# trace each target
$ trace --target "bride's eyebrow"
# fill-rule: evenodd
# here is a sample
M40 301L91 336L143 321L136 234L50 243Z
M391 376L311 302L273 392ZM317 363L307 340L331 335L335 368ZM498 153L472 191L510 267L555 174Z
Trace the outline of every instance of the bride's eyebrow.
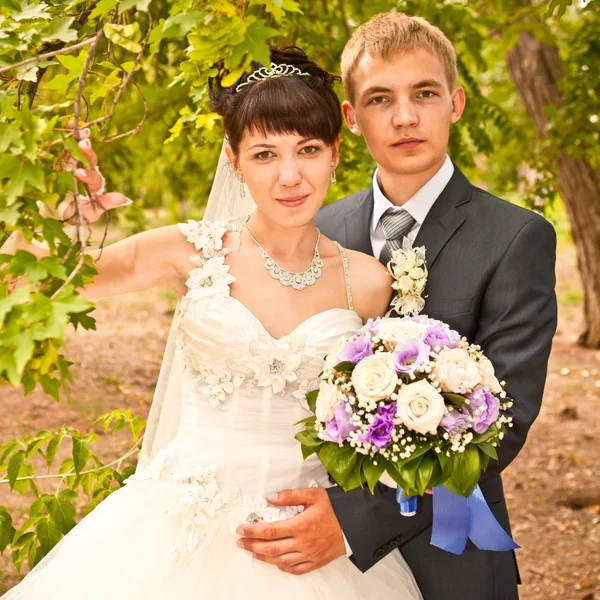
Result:
M272 149L276 147L276 146L264 143L258 143L260 144L256 144L248 148L248 150L252 150L252 149L260 147L263 148Z

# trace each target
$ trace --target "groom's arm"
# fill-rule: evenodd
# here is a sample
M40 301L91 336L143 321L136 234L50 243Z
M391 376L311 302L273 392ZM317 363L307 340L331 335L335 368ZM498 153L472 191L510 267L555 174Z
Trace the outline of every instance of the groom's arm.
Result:
M506 391L514 401L512 412L514 424L502 442L498 462L494 462L482 476L482 483L499 474L516 456L524 444L530 427L540 410L551 343L556 327L555 269L556 237L553 227L546 221L536 217L526 223L511 241L487 287L481 305L478 328L473 342L480 344L495 367L499 379L506 381ZM432 498L426 495L420 503L419 514L410 518L402 517L399 513L394 491L379 484L374 497L368 490L360 489L345 493L339 488L332 488L328 493L335 513L353 552L352 559L363 572L394 549L403 545L432 524Z
M501 442L498 450L499 460L491 462L481 479L482 483L498 475L517 455L525 443L529 429L540 411L547 372L547 366L552 341L557 325L557 306L554 288L555 282L556 234L551 224L539 217L525 224L513 240L497 269L487 289L474 343L479 344L494 366L499 380L506 382L506 392L514 402L511 412L513 426Z

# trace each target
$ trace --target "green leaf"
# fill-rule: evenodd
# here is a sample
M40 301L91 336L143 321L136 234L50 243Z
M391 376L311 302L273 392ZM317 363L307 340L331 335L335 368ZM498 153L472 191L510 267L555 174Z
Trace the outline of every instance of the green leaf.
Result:
M348 361L344 361L337 364L334 368L335 370L339 372L346 372L350 373L355 369L356 365L355 363Z
M295 435L295 439L299 441L303 445L309 447L317 447L326 442L320 439L316 439L308 432L305 430L300 432Z
M481 474L481 470L479 457L479 453L475 445L468 445L463 453L458 453L452 456L452 464L453 468L451 477L448 479L455 488L459 490L461 495L468 497L476 486Z
M343 487L346 480L355 466L357 461L357 454L354 448L348 445L341 448L336 444L331 442L327 442L317 449L317 453L321 461L327 470L339 485Z
M266 42L270 39L279 35L278 31L272 28L265 26L265 21L259 20L248 26L246 37L250 54L255 60L264 65L270 65L270 51L269 46Z
M460 395L451 393L443 393L442 396L449 402L453 405L458 408L462 407L465 403L466 398Z
M73 502L77 498L77 494L71 490L63 490L58 497L52 497L46 505L49 513L52 517L61 533L65 535L76 525L76 511Z
M344 487L345 491L349 491L363 486L364 483L366 483L366 478L363 471L362 466L366 458L366 455L359 454L356 463L354 467L348 476L345 482Z
M416 482L417 472L424 457L421 455L399 466L398 470L402 479L405 483L406 487L402 486L404 491L413 495L416 495L417 486Z
M314 390L306 394L306 397L308 405L311 411L311 412L315 413L316 409L316 403L319 392L319 390ZM0 311L1 309L1 304L0 305ZM0 322L1 324L1 319ZM1 303L1 299L0 302Z
M371 493L374 494L375 486L379 481L388 464L385 458L381 457L377 457L377 465L374 464L374 459L367 457L363 463L362 470Z
M72 438L72 449L73 463L76 473L79 474L85 467L90 456L90 452L88 444L85 438L77 436Z
M51 516L47 515L44 519L40 520L37 524L35 530L43 552L46 554L59 542L62 537L61 531Z
M204 15L198 11L192 11L186 14L179 14L168 18L163 24L162 35L163 38L184 38L188 33L198 22L202 20Z
M499 435L500 431L497 427L495 423L490 426L488 430L482 434L474 434L472 442L479 445L482 443L487 442L494 439Z
M484 453L490 458L497 460L498 458L497 452L495 448L491 443L487 442L483 442L478 444L477 444L479 449Z
M118 0L100 0L90 15L90 20L99 17L104 17L110 13L114 9L118 3Z
M75 19L74 17L64 17L55 17L52 21L49 28L42 34L42 40L45 41L57 39L67 43L78 39L78 34L76 30L70 28Z
M8 476L10 488L13 489L17 478L18 477L26 457L24 451L20 451L13 455L9 463L8 468Z
M432 451L430 451L424 455L417 471L416 472L415 480L416 488L420 496L423 495L428 487L430 487L430 481L434 471L434 466L437 462L434 457Z
M16 531L12 523L12 518L4 506L0 507L0 508L0 553L3 553L14 537Z

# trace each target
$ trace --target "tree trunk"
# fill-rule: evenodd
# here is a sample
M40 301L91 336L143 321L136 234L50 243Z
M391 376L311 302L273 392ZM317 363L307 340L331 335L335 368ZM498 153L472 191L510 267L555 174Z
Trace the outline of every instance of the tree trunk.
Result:
M583 285L585 329L580 338L581 345L593 348L600 348L600 175L587 161L574 159L561 149L557 161L557 184L568 215L578 256L578 263ZM546 105L560 105L561 99L557 84L562 76L562 65L556 46L548 47L539 42L532 33L525 31L520 34L517 44L506 56L506 62L517 90L530 116L536 125L539 137L544 136L549 121L543 111Z

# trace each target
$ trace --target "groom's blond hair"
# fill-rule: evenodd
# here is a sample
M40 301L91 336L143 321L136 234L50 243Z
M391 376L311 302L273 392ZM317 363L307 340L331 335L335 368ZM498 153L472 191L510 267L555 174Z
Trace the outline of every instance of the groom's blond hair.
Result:
M426 49L439 59L444 69L450 91L456 87L458 77L456 53L452 44L441 30L422 18L411 16L398 12L388 12L375 15L371 20L363 24L355 31L346 45L342 54L341 67L344 88L347 99L353 104L355 91L353 77L357 64L366 52L373 57L389 60L397 53L419 49Z

